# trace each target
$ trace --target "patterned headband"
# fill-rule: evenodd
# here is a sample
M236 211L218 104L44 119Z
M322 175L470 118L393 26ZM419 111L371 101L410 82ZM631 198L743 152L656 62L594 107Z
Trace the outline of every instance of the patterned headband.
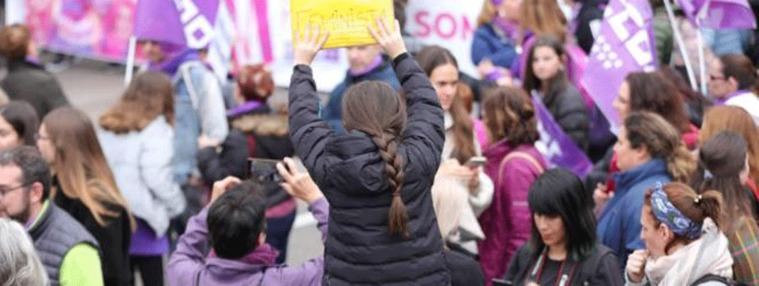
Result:
M664 223L675 233L679 235L684 236L690 239L696 239L700 237L702 228L701 224L696 223L687 217L671 203L663 189L662 185L659 181L651 196L651 204L654 215L660 222ZM700 202L700 195L693 201L697 204Z

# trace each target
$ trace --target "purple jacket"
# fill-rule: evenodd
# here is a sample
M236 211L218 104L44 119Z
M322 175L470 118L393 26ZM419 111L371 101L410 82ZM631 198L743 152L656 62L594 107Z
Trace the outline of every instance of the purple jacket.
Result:
M545 170L547 165L542 156L534 146L528 145L521 145L515 148L510 145L506 140L502 140L484 151L484 156L488 159L484 170L493 180L495 186L492 205L480 215L479 221L486 238L478 243L480 259L487 285L490 285L491 278L498 278L504 275L511 257L515 254L519 247L529 239L531 231L531 216L527 200L528 192L531 185L540 174L541 170L532 162L520 157L513 157L507 161L501 170L501 163L507 155L516 151L528 154Z
M209 248L208 237L208 231L206 221L208 206L203 211L189 220L186 231L180 238L176 250L171 256L168 267L168 277L169 285L247 285L321 285L324 266L324 258L320 257L308 261L299 266L277 265L273 263L254 263L250 261L274 261L266 258L272 255L271 247L267 245L258 248L242 259L231 260L207 256L203 250ZM316 219L324 242L327 232L329 203L323 198L312 203L308 208Z

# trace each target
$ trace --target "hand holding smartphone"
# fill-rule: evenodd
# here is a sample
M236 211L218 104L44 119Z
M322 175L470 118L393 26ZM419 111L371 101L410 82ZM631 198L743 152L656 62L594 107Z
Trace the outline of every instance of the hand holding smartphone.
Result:
M473 156L475 157L471 157L467 162L466 165L471 168L483 167L487 162L487 160L485 157L481 156Z

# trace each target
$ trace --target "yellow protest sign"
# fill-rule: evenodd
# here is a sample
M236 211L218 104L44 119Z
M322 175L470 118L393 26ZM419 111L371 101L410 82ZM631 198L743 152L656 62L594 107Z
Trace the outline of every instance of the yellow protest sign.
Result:
M323 48L332 48L372 44L376 43L366 28L370 23L376 27L375 19L382 17L388 26L392 27L394 21L392 0L291 0L290 4L293 39L297 36L298 32L304 31L307 25L318 25L322 31L329 31L330 35L328 40Z

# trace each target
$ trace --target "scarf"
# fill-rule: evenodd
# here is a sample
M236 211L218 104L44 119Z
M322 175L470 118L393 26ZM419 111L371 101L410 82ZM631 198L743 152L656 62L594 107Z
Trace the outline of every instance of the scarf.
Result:
M645 269L646 276L651 285L665 286L680 285L690 285L698 279L708 274L714 274L719 276L732 278L733 274L732 268L733 260L728 248L729 242L710 218L706 218L703 223L702 234L700 238L669 255L656 258L649 258L646 264Z
M190 61L200 59L196 50L169 43L161 42L159 44L162 51L166 56L164 60L160 62L149 62L149 70L154 71L159 71L171 76L175 74L181 64Z
M249 264L254 265L270 266L275 265L276 259L279 254L277 250L276 250L267 243L264 243L255 249L245 256L235 260ZM209 257L218 257L213 250L209 253Z

